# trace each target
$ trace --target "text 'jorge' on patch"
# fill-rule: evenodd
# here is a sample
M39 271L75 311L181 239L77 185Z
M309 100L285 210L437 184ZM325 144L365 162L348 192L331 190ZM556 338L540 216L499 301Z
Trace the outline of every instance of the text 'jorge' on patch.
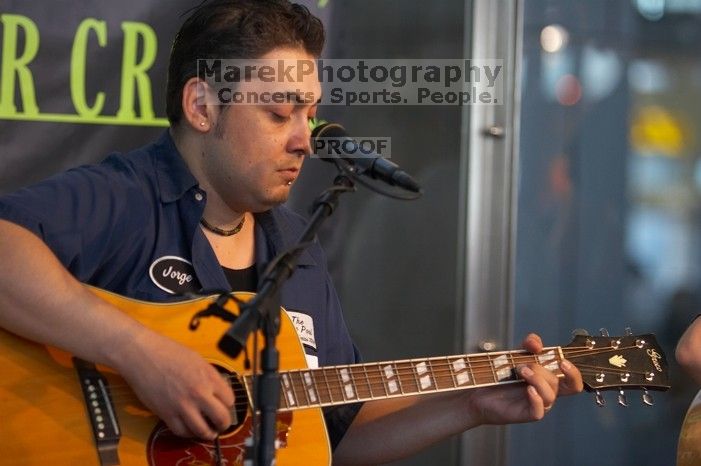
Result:
M152 281L157 287L171 294L182 294L190 292L197 292L202 287L196 277L194 268L192 263L183 258L176 256L164 256L155 260L151 265L149 269L149 274Z

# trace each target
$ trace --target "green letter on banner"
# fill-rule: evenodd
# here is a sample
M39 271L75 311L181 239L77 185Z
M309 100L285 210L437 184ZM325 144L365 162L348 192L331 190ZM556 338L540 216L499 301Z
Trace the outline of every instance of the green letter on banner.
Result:
M146 73L153 64L156 57L157 43L157 36L151 27L147 24L135 22L124 22L121 27L124 32L124 42L122 68L120 106L117 116L119 119L132 120L136 118L135 112L134 89L135 83L138 90L141 119L151 119L155 117L152 104L151 85L149 78ZM143 56L140 63L137 63L138 40L140 36L143 41Z
M105 100L105 96L104 92L98 92L96 96L94 106L90 107L86 101L86 79L87 49L88 35L90 30L94 30L97 36L98 44L102 47L106 47L107 36L106 22L97 20L92 18L87 18L80 23L75 36L71 56L71 68L70 82L72 101L76 110L79 115L87 117L93 117L99 115L103 107Z
M39 32L35 23L27 17L19 15L5 14L0 16L0 21L3 25L2 54L0 77L0 115L17 114L17 108L14 103L15 87L15 74L19 79L21 100L24 114L37 115L39 111L36 101L33 77L27 66L34 58L39 48ZM18 35L20 27L25 33L25 46L21 56L16 56Z

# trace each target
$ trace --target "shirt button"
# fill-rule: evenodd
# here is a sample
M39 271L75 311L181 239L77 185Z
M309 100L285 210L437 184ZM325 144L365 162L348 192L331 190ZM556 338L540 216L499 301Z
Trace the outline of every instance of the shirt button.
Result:
M203 195L200 193L198 191L195 195L195 199L198 201L202 201L203 199Z

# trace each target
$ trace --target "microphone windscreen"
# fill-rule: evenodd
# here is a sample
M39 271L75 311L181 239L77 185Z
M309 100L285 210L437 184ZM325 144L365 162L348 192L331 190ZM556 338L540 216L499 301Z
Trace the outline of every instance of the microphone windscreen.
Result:
M315 127L311 134L312 139L321 138L343 138L348 136L346 131L344 127L339 124L335 123L325 123L316 127Z

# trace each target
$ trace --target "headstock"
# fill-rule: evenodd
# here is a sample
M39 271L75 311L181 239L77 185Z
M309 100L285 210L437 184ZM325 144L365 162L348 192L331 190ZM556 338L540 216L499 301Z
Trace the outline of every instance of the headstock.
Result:
M596 391L596 403L602 407L605 402L599 390L618 390L618 403L627 407L627 400L622 388L644 389L643 403L652 405L652 398L647 390L666 390L670 388L668 377L668 367L665 356L653 334L616 336L611 336L602 328L602 336L576 335L570 344L562 348L564 356L578 367L582 375L586 391Z

